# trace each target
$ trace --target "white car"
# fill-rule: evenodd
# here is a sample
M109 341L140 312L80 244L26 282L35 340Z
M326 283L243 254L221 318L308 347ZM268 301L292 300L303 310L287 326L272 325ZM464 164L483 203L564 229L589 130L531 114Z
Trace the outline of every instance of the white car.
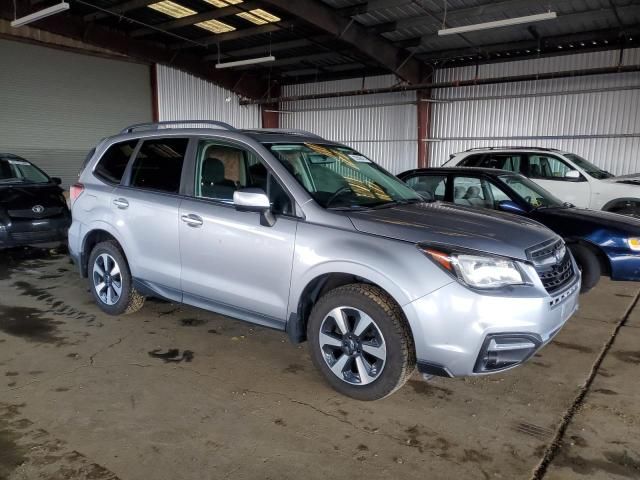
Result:
M525 147L490 147L486 148L476 148L451 155L450 160L443 165L450 166L497 168L517 172L529 178L564 201L580 207L632 215L640 215L640 175L636 174L617 177L575 154L549 148Z

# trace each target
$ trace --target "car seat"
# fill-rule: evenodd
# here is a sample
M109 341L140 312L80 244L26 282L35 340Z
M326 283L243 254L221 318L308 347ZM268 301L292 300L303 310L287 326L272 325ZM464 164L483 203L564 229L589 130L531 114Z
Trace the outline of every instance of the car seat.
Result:
M454 203L460 205L471 206L471 204L468 200L463 197L465 197L466 189L462 186L455 186L454 189Z
M210 157L204 160L202 167L202 174L201 193L203 197L228 200L232 200L236 188L234 182L225 178L225 170L224 163L218 158Z
M484 207L486 202L481 198L480 193L480 188L476 186L469 186L464 197L472 206L477 207Z

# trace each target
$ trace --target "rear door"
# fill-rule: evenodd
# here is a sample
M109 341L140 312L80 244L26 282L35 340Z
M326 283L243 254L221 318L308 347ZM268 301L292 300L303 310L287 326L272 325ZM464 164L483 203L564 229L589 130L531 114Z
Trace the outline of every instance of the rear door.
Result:
M198 144L189 182L190 195L183 200L180 209L179 230L181 253L184 302L257 323L282 329L286 318L295 241L298 219L293 215L294 205L292 198L256 154L244 147L214 139L201 139ZM232 203L235 190L246 187L259 188L268 194L276 220L273 226L261 225L259 213L237 211Z
M161 295L176 301L181 301L180 282L181 269L179 243L179 208L181 200L179 193L183 166L189 142L188 138L167 137L143 139L125 173L123 184L115 188L112 194L112 209L117 219L117 227L125 247L133 277L144 286Z
M574 169L567 162L555 156L542 153L528 154L528 170L526 174L529 178L551 192L560 199L573 204L579 207L588 208L590 203L590 185L586 178L581 174L577 179L565 177L567 171Z

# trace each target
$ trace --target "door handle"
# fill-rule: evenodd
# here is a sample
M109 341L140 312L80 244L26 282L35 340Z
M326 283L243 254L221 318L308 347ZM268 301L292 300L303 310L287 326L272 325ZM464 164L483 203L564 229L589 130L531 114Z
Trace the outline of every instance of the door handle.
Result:
M203 225L203 219L197 215L193 214L186 214L181 216L181 220L189 225L189 226L194 227L199 227Z
M120 209L125 209L129 207L129 203L126 199L122 198L118 198L114 200L113 199L113 204L119 208Z

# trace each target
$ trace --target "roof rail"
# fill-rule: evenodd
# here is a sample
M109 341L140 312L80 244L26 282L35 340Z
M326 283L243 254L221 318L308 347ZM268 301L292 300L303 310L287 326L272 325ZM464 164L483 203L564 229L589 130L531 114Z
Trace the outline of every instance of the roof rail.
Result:
M490 147L476 147L465 150L466 152L480 150L527 150L550 151L561 151L555 148L522 146L494 146Z
M180 120L178 121L168 121L144 123L131 125L122 130L119 134L131 133L136 131L153 130L159 130L164 127L170 127L173 125L189 125L183 128L207 128L206 126L212 126L232 131L236 131L237 129L225 122L209 120ZM193 127L190 125L205 125L205 127Z
M307 136L315 138L324 140L324 138L319 135L300 129L271 128L261 128L257 129L247 129L242 131L249 132L273 134L290 134L294 135Z

